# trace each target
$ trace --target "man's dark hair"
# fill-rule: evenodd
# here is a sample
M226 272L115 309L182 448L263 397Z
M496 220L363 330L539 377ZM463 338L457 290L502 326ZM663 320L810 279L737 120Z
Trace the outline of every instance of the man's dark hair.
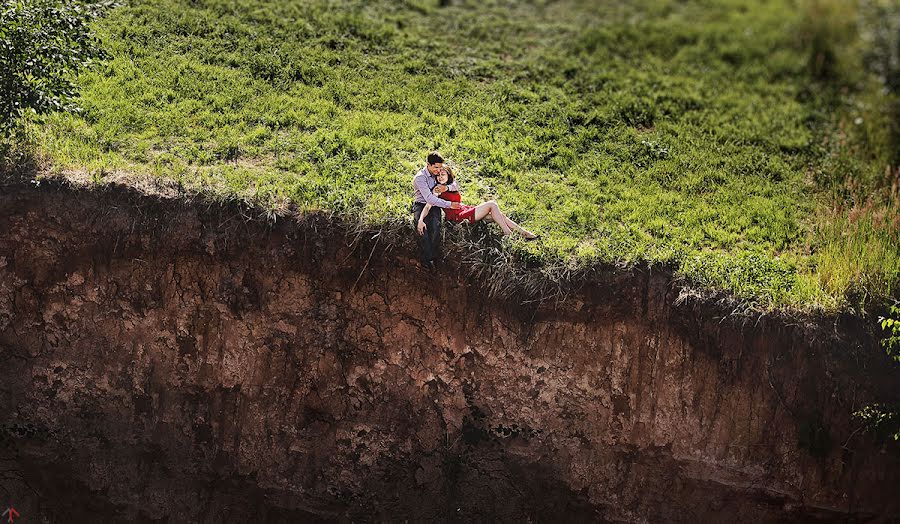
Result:
M437 151L433 151L427 155L427 163L431 165L438 163L444 163L444 159L442 155Z

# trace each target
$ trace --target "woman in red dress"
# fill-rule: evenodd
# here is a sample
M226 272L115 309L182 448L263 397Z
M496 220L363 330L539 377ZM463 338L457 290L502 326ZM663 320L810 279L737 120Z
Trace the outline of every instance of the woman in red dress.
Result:
M473 223L479 220L486 219L496 222L503 232L504 236L510 235L514 229L527 240L533 240L539 237L535 234L523 228L506 216L495 201L491 200L477 206L473 206L461 204L458 209L444 208L446 219L456 222L462 222L467 221ZM438 184L435 188L435 195L445 200L453 202L461 202L460 192L452 191L437 192L438 186L447 186L453 182L453 174L449 167L444 166L436 177ZM423 219L432 206L427 203L420 216L418 227L419 233L423 234L426 228Z

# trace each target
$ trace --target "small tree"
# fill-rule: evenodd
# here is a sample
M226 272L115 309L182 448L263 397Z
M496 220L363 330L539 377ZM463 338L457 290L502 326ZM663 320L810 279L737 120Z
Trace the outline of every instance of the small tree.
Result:
M74 100L77 94L73 81L78 70L105 56L91 30L88 23L114 4L109 2L50 0L0 0L0 135L7 135L23 112L30 111L40 114L58 110L77 110Z

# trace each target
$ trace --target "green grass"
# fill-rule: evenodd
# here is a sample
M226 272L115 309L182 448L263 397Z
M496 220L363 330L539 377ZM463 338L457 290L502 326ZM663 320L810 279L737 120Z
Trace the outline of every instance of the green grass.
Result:
M836 186L816 179L844 171L839 162L857 162L865 172L883 169L883 159L822 144L837 129L844 102L815 79L834 70L810 67L810 46L829 46L810 36L822 31L792 1L693 0L477 2L371 1L134 0L97 23L98 31L112 59L80 77L83 112L77 116L58 114L30 123L30 133L55 170L120 171L177 179L185 185L252 199L267 205L291 200L304 210L324 209L375 224L407 218L412 176L430 149L439 148L456 166L467 204L494 197L523 225L543 235L541 243L510 243L506 248L549 265L585 266L600 262L668 264L700 285L728 291L763 308L840 309L861 285L872 298L895 294L900 270L900 241L886 224L896 223L897 209L883 202L872 211L888 209L880 224L856 225L844 211L829 214Z

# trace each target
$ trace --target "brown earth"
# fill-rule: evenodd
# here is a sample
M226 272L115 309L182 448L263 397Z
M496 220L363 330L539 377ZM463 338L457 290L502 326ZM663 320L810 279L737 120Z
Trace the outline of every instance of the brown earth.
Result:
M435 276L415 268L413 236L355 235L318 216L269 224L243 218L241 208L150 197L127 187L94 192L48 181L37 187L17 183L0 188L0 360L3 364L0 478L6 499L26 517L44 516L51 521L394 521L559 521L731 521L900 518L898 447L875 443L850 414L871 401L898 402L900 371L887 359L863 321L853 317L793 320L780 316L736 318L712 302L688 301L676 305L678 290L667 271L604 269L562 304L486 298L484 282L467 278L458 257L450 256Z

